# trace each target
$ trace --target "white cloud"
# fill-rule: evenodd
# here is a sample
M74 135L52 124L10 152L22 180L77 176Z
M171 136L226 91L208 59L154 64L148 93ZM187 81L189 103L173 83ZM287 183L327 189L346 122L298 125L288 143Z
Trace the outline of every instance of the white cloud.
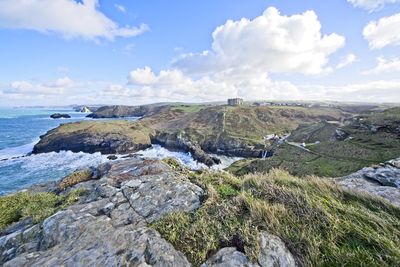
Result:
M123 13L126 13L127 12L125 7L124 6L119 4L115 4L114 7L119 11Z
M378 64L372 69L371 69L364 72L362 73L366 75L373 74L378 74L390 72L400 72L400 58L395 58L387 59L383 57L378 57L377 60Z
M63 77L51 82L43 83L34 83L26 81L14 81L9 84L6 88L2 90L2 94L19 95L54 95L61 94L65 93L65 89L74 86L74 81L67 77Z
M387 4L391 4L400 3L400 0L346 0L349 2L355 7L362 8L367 10L372 11L378 10L382 8Z
M330 70L327 66L328 56L343 46L346 38L334 33L325 36L321 32L321 25L314 11L307 11L301 14L289 16L283 16L275 7L270 7L260 16L252 20L244 18L238 21L228 20L224 25L217 27L213 34L212 50L201 53L186 54L173 62L173 66L189 73L205 73L243 66L268 72L294 72L306 74L319 74Z
M400 96L400 80L387 81L385 80L378 80L369 82L348 84L341 86L322 86L324 85L316 86L317 85L303 86L299 87L303 94L305 99L321 100L349 101L366 102L391 102L389 103L399 102Z
M126 26L122 27L104 15L98 8L98 0L83 0L83 3L79 3L73 0L15 0L11 1L5 0L0 0L0 28L22 29L33 30L43 33L55 33L60 34L65 38L81 38L95 40L102 38L112 40L117 37L131 37L139 35L148 30L148 26L144 24L137 27L133 26Z
M111 90L113 96L117 96L120 93L125 96L148 98L152 99L156 98L164 100L181 100L202 101L225 100L226 97L244 97L248 99L287 98L294 99L300 95L296 87L288 82L276 82L269 79L267 75L256 70L242 69L223 71L210 75L204 75L197 79L193 79L177 69L163 70L156 74L148 67L132 71L128 78L128 84L133 87L119 88L117 91Z
M363 34L364 38L368 41L370 48L375 49L380 49L386 46L400 46L400 12L391 16L382 18L377 21L370 21L367 25L363 30Z
M336 67L338 69L340 69L352 64L353 63L357 60L357 57L353 54L351 53L341 58L340 61Z

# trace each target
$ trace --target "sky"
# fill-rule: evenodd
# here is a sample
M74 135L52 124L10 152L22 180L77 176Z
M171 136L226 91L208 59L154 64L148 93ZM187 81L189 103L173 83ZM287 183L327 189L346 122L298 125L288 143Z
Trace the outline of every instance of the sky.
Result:
M68 105L73 104L120 104L133 105L157 102L192 102L219 101L234 97L241 97L247 100L322 100L356 102L400 102L400 0L200 0L0 0L0 106Z

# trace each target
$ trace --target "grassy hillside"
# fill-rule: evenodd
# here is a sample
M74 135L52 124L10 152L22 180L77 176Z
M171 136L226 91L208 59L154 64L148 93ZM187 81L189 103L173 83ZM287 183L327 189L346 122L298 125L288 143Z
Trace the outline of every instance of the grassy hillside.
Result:
M300 179L280 170L273 170L268 173L246 175L240 179L226 173L214 173L192 174L190 179L208 191L208 197L201 208L193 213L176 213L165 217L152 225L165 238L181 251L197 266L220 248L227 246L234 246L243 251L253 260L257 258L258 250L257 235L264 230L280 237L295 257L299 266L396 266L400 261L400 210L381 200L368 196L342 190L328 180L310 176Z
M277 148L273 156L264 160L260 159L249 160L249 159L237 162L228 169L238 175L243 175L247 173L260 172L267 172L273 168L282 168L287 170L292 174L301 176L313 174L320 176L331 177L337 177L349 174L367 166L380 163L400 156L400 121L399 108L394 108L381 112L375 112L370 115L355 119L349 120L346 125L340 126L335 123L322 122L300 125L297 129L293 131L289 139L290 142L306 143L307 150L287 144L285 144ZM337 138L336 133L337 128L345 134L345 138Z

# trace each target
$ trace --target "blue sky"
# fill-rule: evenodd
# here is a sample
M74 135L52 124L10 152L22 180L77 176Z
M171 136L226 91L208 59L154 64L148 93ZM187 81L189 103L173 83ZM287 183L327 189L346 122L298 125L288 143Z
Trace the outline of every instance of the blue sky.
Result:
M108 103L113 104L137 104L161 101L190 101L195 102L224 99L233 95L250 99L285 99L400 102L400 0L295 0L268 1L264 0L221 0L185 1L171 0L103 1L89 0L77 2L73 0L0 0L0 106L21 105L47 105ZM218 26L220 31L215 33Z

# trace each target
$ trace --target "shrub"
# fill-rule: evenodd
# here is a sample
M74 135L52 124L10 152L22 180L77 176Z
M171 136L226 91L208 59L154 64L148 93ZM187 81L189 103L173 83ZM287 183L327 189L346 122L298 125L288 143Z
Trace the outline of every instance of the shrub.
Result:
M90 170L81 170L73 173L66 177L60 182L59 187L60 190L64 190L77 184L82 182L90 180L92 178L93 172Z

